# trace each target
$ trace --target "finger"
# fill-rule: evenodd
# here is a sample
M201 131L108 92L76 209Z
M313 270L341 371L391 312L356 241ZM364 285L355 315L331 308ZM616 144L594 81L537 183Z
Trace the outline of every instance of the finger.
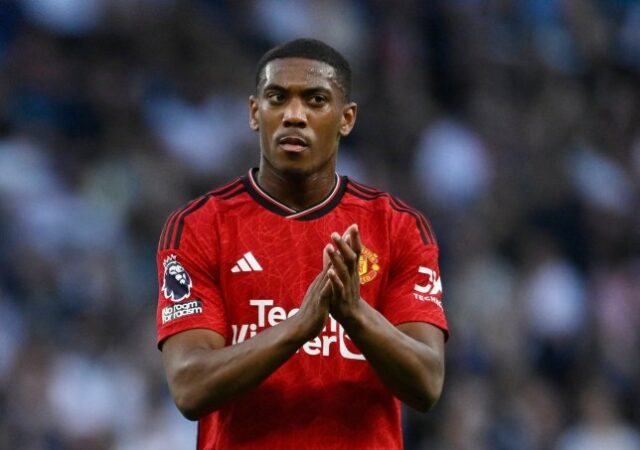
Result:
M344 232L342 236L342 239L350 245L350 232L349 234L350 227L348 227Z
M332 285L333 293L339 294L341 298L344 298L344 284L341 279L336 272L331 268L328 272L328 277Z
M327 271L329 267L328 265L324 267L323 266L322 272L318 273L314 280L309 284L308 290L309 292L316 289L320 289L323 284L327 279Z
M329 251L332 247L331 244L327 244L323 250L323 271L327 270L331 262Z
M344 240L338 234L334 232L331 236L335 244L343 258L349 270L353 270L357 263L357 258L358 256Z
M323 273L322 272L318 274L310 284L307 289L308 292L312 291L319 283L322 277L323 277Z
M362 251L363 246L360 237L359 228L357 224L353 224L348 228L349 240L350 246L355 253L359 256Z
M328 277L327 277L324 282L323 286L320 292L321 303L322 302L324 303L329 301L329 300L333 295L333 284L330 278Z
M332 247L328 251L332 266L329 270L335 272L340 278L346 282L349 276L349 270L344 260L342 255Z

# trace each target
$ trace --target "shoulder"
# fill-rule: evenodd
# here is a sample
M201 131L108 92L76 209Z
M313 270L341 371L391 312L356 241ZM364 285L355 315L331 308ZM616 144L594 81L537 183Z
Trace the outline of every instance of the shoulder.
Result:
M187 220L187 216L191 219L196 218L205 218L223 211L227 207L232 204L235 198L246 192L245 185L243 177L239 177L192 200L173 211L169 217L175 220Z
M242 194L246 192L245 185L243 177L239 177L204 194L187 202L170 213L164 225L160 239L159 248L178 248L185 227L191 227L201 224L207 226L216 220L216 216L222 214L236 203Z
M426 244L435 244L436 240L431 223L422 212L406 203L399 198L389 193L361 183L346 176L346 182L345 195L347 202L361 206L374 214L391 222L392 228L398 233L414 230L418 232L422 240Z

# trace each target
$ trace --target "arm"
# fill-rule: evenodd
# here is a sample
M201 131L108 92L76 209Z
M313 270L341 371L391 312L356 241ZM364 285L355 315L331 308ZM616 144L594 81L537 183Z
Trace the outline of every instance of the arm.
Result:
M330 248L328 252L332 265L328 273L333 287L333 296L331 302L331 315L341 323L347 333L388 388L405 403L418 410L425 411L431 408L440 397L444 379L444 333L438 328L430 324L419 322L408 322L395 327L381 314L360 298L359 278L357 270L358 257L362 249L357 226L351 226L342 238L336 232L332 236L336 249Z
M444 380L444 334L440 329L430 324L419 322L410 322L395 327L380 313L360 299L360 312L341 322L347 333L384 383L399 399L416 410L425 412L431 408L440 397Z
M164 365L171 393L177 406L186 418L195 420L217 409L233 399L255 387L291 357L304 343L318 335L326 323L329 310L329 301L331 294L331 284L327 277L328 263L309 287L298 313L277 325L267 329L248 340L236 345L225 347L224 337L216 332L204 329L194 329L182 332L168 338L162 348Z

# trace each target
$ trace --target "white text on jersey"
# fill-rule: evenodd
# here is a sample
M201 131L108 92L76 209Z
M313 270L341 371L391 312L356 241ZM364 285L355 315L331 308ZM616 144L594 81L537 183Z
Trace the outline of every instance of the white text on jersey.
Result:
M274 306L274 300L268 299L251 299L248 304L257 308L257 322L249 324L231 325L232 331L232 345L242 342L254 336L260 331L268 326L274 326L292 316L298 312L299 308L294 308L288 311L279 306ZM337 348L341 356L346 359L355 360L366 360L362 354L353 352L347 347L347 340L350 340L343 328L333 317L329 316L329 323L323 330L321 335L307 342L302 346L301 350L311 356L316 356L320 355L326 357L330 356L333 349Z
M414 288L415 292L413 294L415 299L421 301L428 301L433 303L442 308L443 308L441 300L437 296L442 293L442 286L441 279L437 272L430 268L423 266L419 266L418 272L422 274L426 274L428 278L428 282L423 285L415 283Z

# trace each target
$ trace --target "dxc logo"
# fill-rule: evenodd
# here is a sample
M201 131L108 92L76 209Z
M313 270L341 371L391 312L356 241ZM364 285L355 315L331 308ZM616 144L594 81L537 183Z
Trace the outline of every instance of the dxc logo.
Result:
M428 275L428 283L421 285L415 283L414 290L421 294L436 295L442 293L442 287L441 280L437 273L433 270L427 267L420 266L418 270L419 273Z

